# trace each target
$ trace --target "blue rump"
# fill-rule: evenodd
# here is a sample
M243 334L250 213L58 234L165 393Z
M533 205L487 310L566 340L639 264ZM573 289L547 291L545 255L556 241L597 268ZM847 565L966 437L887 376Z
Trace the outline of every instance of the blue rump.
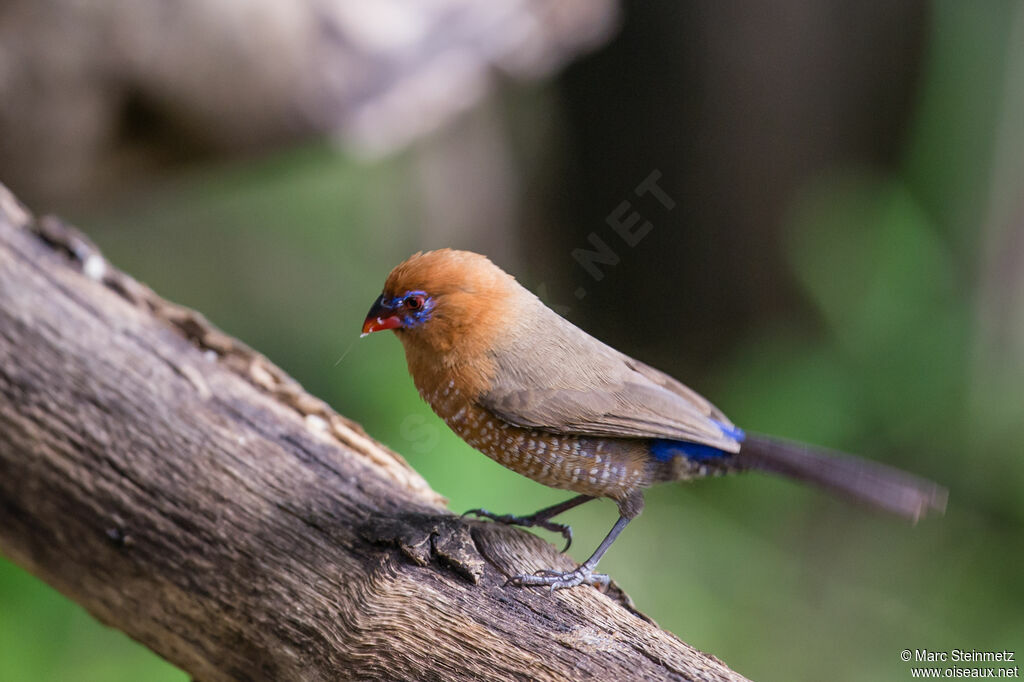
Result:
M694 461L704 461L734 454L709 445L666 439L656 439L651 442L651 455L659 461L668 461L677 456L683 456ZM744 432L737 427L714 421L725 436L737 442L742 442L745 438Z

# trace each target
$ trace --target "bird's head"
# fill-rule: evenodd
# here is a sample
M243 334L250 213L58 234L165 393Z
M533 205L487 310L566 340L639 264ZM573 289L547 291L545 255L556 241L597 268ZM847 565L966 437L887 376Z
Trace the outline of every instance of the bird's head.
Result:
M486 343L488 336L498 330L518 287L514 279L481 255L465 251L442 249L416 254L394 268L387 277L382 293L370 308L363 325L363 335L384 330L394 330L408 350L412 347L437 353L446 352L457 345L463 348Z

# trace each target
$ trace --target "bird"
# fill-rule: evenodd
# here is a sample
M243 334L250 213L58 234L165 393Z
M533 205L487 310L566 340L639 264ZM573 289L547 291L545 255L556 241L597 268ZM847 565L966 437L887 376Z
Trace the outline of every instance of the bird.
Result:
M551 520L561 513L595 499L608 498L617 504L619 518L591 556L571 571L544 570L510 577L508 584L562 589L581 585L608 586L609 576L596 572L597 565L624 528L644 510L643 490L657 483L691 480L733 472L762 471L793 479L916 522L930 512L944 512L948 492L939 485L887 465L775 437L745 432L709 401L674 378L603 343L559 315L485 256L472 252L446 248L416 253L392 269L364 321L361 336L392 329L404 348L409 373L418 392L442 421L469 445L506 467L542 484L576 493L576 497L523 517L474 509L466 513L517 526L541 528L564 535L567 550L572 540L571 527Z

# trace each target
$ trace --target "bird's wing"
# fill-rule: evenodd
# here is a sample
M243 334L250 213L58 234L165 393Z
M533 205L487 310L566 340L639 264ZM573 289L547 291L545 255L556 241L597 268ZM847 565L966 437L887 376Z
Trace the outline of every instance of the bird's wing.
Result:
M549 311L534 328L520 329L492 355L497 369L490 389L478 398L478 402L497 416L515 425L569 435L636 438L660 438L702 443L731 452L740 450L732 425L721 412L698 394L674 379L611 348Z

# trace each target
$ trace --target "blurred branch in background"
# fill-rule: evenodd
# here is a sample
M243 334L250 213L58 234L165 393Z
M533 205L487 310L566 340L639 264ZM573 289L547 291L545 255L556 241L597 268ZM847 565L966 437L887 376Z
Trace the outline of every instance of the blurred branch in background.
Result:
M274 0L189 0L182 2L77 2L73 0L13 0L0 6L0 177L32 202L66 201L159 174L169 164L278 146L320 134L333 134L354 148L373 155L397 149L478 102L497 73L530 80L545 75L582 50L594 47L609 36L617 13L613 0L445 0L423 3L401 0L307 0L281 3Z

